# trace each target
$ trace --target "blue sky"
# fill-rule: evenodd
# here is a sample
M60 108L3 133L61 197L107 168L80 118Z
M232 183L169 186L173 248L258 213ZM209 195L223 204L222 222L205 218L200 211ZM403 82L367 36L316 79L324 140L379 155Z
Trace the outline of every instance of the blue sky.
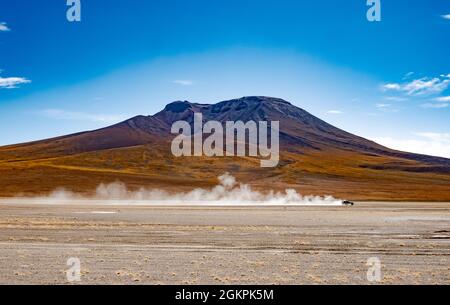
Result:
M66 18L66 0L0 0L0 135L0 145L23 142L103 127L138 114L155 114L171 101L180 100L208 103L250 95L264 95L280 97L343 129L395 148L450 157L450 0L381 0L382 22L368 22L366 0L311 1L289 0L268 1L260 0L127 0L81 0L81 22L69 23Z

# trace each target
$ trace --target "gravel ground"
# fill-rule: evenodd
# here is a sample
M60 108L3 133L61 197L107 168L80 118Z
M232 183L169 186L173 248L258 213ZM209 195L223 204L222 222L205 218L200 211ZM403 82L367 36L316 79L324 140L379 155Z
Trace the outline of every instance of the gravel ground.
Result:
M168 207L92 205L80 202L69 205L53 205L31 204L24 200L19 202L0 199L0 284L67 284L68 258L78 258L81 264L81 281L74 284L377 284L367 280L368 259L376 256L381 262L381 284L450 284L450 203L358 203L353 207Z

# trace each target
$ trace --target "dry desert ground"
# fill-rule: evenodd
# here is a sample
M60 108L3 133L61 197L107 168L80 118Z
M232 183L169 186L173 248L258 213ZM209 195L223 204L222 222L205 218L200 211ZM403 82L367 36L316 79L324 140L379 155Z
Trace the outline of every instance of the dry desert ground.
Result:
M69 284L66 274L68 258L78 258L81 263L81 281L77 284L373 284L367 280L368 259L375 256L381 260L382 284L450 284L450 203L415 203L357 202L354 207L321 206L299 207L268 206L264 207L150 206L112 205L84 202L69 204L37 204L5 199L0 201L0 284Z

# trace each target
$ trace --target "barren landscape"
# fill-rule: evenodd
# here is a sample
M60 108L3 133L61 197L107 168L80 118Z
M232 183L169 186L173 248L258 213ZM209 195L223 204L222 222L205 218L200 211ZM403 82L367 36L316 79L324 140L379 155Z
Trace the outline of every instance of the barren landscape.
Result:
M382 264L382 284L450 284L450 203L411 203L357 202L354 207L318 206L302 207L278 206L269 207L145 206L89 204L53 205L32 204L22 201L3 199L0 204L0 284L66 284L67 260L73 256L81 260L81 284L371 284L367 279L367 259L378 256Z
M152 116L138 116L109 127L35 142L0 147L0 196L5 197L47 195L56 189L62 187L79 194L91 195L101 183L113 183L117 181L124 183L132 190L143 188L156 188L178 192L190 190L198 187L207 188L217 185L217 177L227 172L236 177L238 181L247 184L259 190L267 190L267 186L276 191L294 189L304 195L333 196L337 198L365 201L410 201L437 202L450 200L450 160L448 159L393 150L335 127L282 99L267 97L252 96L213 104L199 104L182 101L170 103L160 112ZM260 167L259 158L243 157L173 157L170 140L175 136L170 132L172 123L181 120L192 123L194 113L202 113L205 120L216 120L223 123L230 121L280 121L280 164L275 168L265 169Z
M156 285L145 289L146 297L152 301L162 297L167 303L285 303L286 299L305 300L297 285L450 285L450 0L405 1L369 0L339 1L280 0L174 1L0 0L0 286L19 285L75 286L92 285ZM307 287L316 302L323 296ZM355 294L340 293L346 300L356 299Z

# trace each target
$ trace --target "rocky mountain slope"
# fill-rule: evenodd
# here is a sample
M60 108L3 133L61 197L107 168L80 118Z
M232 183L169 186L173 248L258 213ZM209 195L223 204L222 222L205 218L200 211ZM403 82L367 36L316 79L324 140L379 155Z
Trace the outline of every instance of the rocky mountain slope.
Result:
M305 194L332 195L343 198L373 200L411 200L450 201L450 160L441 158L396 151L339 129L284 100L267 97L246 97L211 105L190 103L186 101L173 102L160 112L152 116L138 116L112 126L97 130L29 143L0 147L0 196L30 195L45 194L60 186L81 193L90 193L98 184L116 181L125 182L130 188L147 187L163 188L175 191L215 185L217 176L228 171L241 181L262 189L277 189L294 188ZM260 168L258 159L246 157L222 157L218 158L196 157L173 157L169 148L173 137L170 133L171 124L179 119L193 123L194 113L203 113L203 120L228 121L280 121L280 136L281 160L277 168Z

